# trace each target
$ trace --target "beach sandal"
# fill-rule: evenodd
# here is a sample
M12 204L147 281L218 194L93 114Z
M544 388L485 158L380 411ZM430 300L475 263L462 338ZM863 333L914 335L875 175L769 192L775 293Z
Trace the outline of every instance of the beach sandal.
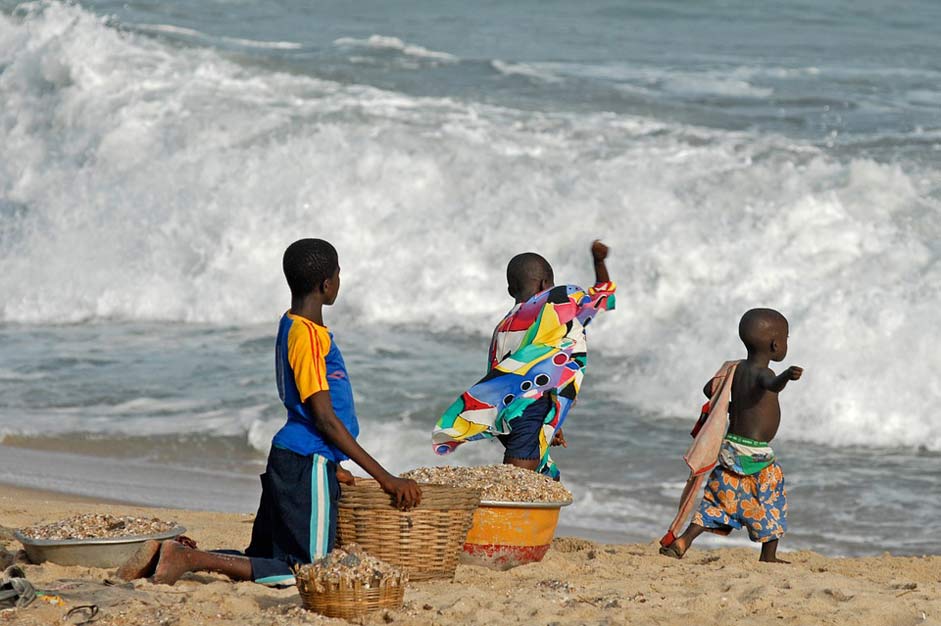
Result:
M99 607L93 603L88 605L82 605L74 607L67 612L65 616L65 621L74 626L82 626L93 622L97 620L99 616Z
M36 598L36 590L29 581L25 579L25 574L22 569L15 565L7 568L0 577L0 608L24 608L33 602Z

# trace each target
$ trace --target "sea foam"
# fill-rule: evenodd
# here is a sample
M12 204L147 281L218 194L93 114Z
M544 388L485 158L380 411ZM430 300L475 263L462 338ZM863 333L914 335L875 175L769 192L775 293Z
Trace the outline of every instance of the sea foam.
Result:
M588 242L600 236L611 246L610 270L619 287L618 310L591 328L591 345L615 361L614 369L591 377L599 388L631 405L665 416L687 415L701 385L722 360L743 355L735 333L739 315L752 306L775 306L791 319L791 354L782 365L803 364L806 376L781 396L786 416L781 437L842 444L922 446L941 451L940 383L936 376L941 358L931 342L941 301L939 173L912 162L887 163L828 153L826 149L770 134L718 130L612 113L532 112L444 98L426 98L238 65L205 48L176 49L154 38L120 31L78 6L46 2L0 20L0 266L0 321L31 323L67 323L101 319L240 324L276 319L285 305L279 255L298 236L323 236L339 248L345 288L337 312L359 323L487 333L507 303L503 281L504 264L513 253L532 248L552 261L559 281L591 282ZM405 43L365 40L367 44L410 51Z

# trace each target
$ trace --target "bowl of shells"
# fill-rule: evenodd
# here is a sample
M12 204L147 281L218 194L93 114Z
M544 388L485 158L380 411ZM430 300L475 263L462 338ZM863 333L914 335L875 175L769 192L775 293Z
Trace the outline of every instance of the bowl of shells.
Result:
M561 508L572 503L572 494L560 483L533 471L506 464L475 467L456 467L448 466L416 469L404 474L418 482L478 488L481 492L481 502L474 514L471 527L467 534L460 559L461 563L503 570L529 563L540 561L548 551L558 523Z
M379 560L369 555L358 544L350 544L340 548L336 548L326 556L310 564L295 566L294 570L296 583L304 608L326 616L347 619L356 618L378 609L398 609L403 605L404 593L408 574L402 569Z
M173 539L183 534L186 529L173 522L168 522L155 518L101 514L84 514L49 523L41 524L17 530L14 535L23 545L28 558L33 563L51 562L63 565L77 565L89 567L108 568L117 567L130 558L145 541Z

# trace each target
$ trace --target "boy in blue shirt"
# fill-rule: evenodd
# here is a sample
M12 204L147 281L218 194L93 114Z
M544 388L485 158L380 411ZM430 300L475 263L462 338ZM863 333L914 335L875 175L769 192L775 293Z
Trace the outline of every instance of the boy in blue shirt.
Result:
M161 544L153 578L156 583L172 584L188 571L212 571L222 573L235 580L252 580L261 584L280 585L293 584L292 565L308 563L327 554L335 544L339 482L351 483L353 475L339 467L339 462L350 458L377 480L404 510L420 504L421 492L415 481L398 478L389 473L355 441L359 431L350 382L342 356L323 320L322 308L334 304L340 287L338 256L333 246L321 239L302 239L288 246L283 258L283 270L292 294L291 309L281 318L276 345L276 370L279 395L287 410L287 422L273 439L265 473L261 476L263 492L245 556L195 550L173 540Z

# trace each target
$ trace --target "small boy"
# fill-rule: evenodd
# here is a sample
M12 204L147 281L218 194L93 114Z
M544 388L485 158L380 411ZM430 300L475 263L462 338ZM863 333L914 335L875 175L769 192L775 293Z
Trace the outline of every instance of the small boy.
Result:
M265 473L261 475L262 495L246 556L196 550L176 541L166 541L158 547L153 543L119 570L119 575L127 579L148 575L153 559L158 558L153 578L156 583L173 584L187 571L212 571L222 573L235 580L250 580L267 585L288 585L294 582L291 565L308 563L327 554L335 544L339 482L352 483L352 475L337 464L350 458L377 480L380 486L395 499L398 506L407 509L420 504L421 492L415 481L398 478L389 473L354 440L359 431L350 382L341 352L323 321L322 307L334 304L340 287L338 256L332 244L320 239L302 239L291 244L284 253L283 270L292 295L291 309L282 316L276 342L276 370L279 395L287 411L287 422L273 438Z
M527 252L513 257L507 267L508 292L516 304L496 327L490 345L487 375L451 405L439 420L433 432L433 446L438 455L448 454L464 442L497 436L505 448L504 463L531 469L558 479L559 471L549 455L549 445L567 446L561 426L579 391L587 361L587 341L585 328L599 312L614 309L616 285L610 281L605 263L608 247L596 240L591 247L596 279L594 287L586 291L574 285L554 286L554 273L548 262L538 254Z
M702 502L692 522L683 534L659 551L664 555L681 558L696 538L705 530L726 536L732 529L745 527L751 540L762 544L760 561L786 563L776 557L778 542L787 530L787 502L783 473L769 444L778 430L780 419L778 395L790 381L801 379L803 369L793 365L777 376L768 366L770 361L781 362L787 354L788 322L782 314L772 309L751 309L740 320L739 334L747 349L747 358L737 364L732 380L728 430L719 454L718 464L707 479ZM714 383L711 379L702 390L708 398L712 396Z

